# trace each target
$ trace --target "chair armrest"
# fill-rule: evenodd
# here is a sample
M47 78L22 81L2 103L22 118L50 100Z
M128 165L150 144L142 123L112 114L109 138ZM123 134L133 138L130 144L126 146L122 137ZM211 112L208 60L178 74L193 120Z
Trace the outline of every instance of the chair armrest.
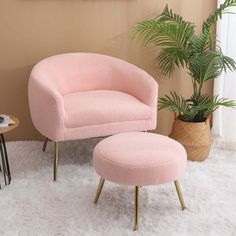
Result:
M143 70L139 69L139 71L134 72L130 71L129 73L131 73L127 79L129 83L129 88L133 96L134 95L135 96L145 104L151 107L153 107L157 108L158 90L158 85L154 78Z
M119 78L122 78L122 82L123 86L122 90L134 96L151 108L152 112L152 114L150 118L151 120L151 129L156 129L157 112L158 90L158 84L153 77L143 70L134 65L127 63L128 64L122 66L122 73Z
M28 95L30 111L33 123L36 129L43 135L47 137L53 141L64 141L64 114L65 114L63 102L62 97L51 81L37 71L33 70L30 77L29 81L28 90Z
M119 83L118 88L119 88L123 91L128 93L136 97L137 98L145 104L151 107L157 106L158 90L158 85L154 78L146 72L138 67L125 61L119 60L119 63L116 63L116 71L113 73L119 78L116 80L120 82Z

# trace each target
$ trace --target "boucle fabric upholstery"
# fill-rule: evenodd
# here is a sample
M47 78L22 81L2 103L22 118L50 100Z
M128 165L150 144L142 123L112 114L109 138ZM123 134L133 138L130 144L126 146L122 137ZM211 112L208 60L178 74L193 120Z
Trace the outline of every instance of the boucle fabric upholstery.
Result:
M39 62L33 69L30 77L28 93L30 110L33 123L36 129L45 136L54 141L61 141L79 139L84 139L93 137L104 136L131 131L137 131L152 130L156 128L157 106L158 86L155 80L146 72L134 65L119 59L104 55L89 53L70 53L50 57Z
M186 167L187 159L187 155L183 146L176 141L168 137L152 133L136 132L118 134L107 138L98 143L93 154L93 162L96 172L103 178L112 182L128 185L140 186L161 184L171 182L177 180L183 173Z

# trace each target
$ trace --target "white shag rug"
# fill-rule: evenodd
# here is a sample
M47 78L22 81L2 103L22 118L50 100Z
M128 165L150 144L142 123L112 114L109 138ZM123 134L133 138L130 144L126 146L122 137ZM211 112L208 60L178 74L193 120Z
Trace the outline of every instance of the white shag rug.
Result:
M93 236L125 236L129 235L182 236L213 236L217 235L226 236L236 236L236 152L224 151L213 146L209 159L202 163L188 162L187 171L180 181L188 209L182 213L175 189L174 184L167 184L159 186L143 187L141 191L140 230L133 233L133 213L134 187L128 187L106 182L98 204L94 206L93 201L99 179L92 166L92 151L97 140L71 142L61 145L60 154L59 179L57 183L52 182L52 144L50 143L45 154L41 150L42 142L11 142L7 143L12 176L12 184L0 190L0 236Z

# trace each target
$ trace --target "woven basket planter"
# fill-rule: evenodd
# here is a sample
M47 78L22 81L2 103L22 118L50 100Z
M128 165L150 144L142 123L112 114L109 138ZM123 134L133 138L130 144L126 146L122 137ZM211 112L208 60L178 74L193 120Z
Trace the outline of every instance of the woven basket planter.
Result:
M196 161L204 161L208 156L210 151L211 145L211 141L210 126L209 119L205 122L197 123L189 122L185 122L178 119L175 119L170 136L172 138L179 142L185 147L188 157L189 160Z

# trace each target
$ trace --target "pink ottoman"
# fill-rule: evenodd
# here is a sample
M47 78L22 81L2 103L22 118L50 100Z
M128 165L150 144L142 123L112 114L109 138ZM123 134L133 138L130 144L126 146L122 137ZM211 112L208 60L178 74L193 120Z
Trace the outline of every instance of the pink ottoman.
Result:
M139 194L140 186L156 185L170 182L174 182L183 211L185 208L183 197L177 180L183 173L186 167L187 157L184 147L179 143L165 136L150 133L136 132L132 132L130 133L124 133L115 135L107 138L98 143L93 154L93 161L96 172L101 176L94 202L96 204L98 200L104 184L105 180L126 185L135 185L135 219L134 230L138 230Z

